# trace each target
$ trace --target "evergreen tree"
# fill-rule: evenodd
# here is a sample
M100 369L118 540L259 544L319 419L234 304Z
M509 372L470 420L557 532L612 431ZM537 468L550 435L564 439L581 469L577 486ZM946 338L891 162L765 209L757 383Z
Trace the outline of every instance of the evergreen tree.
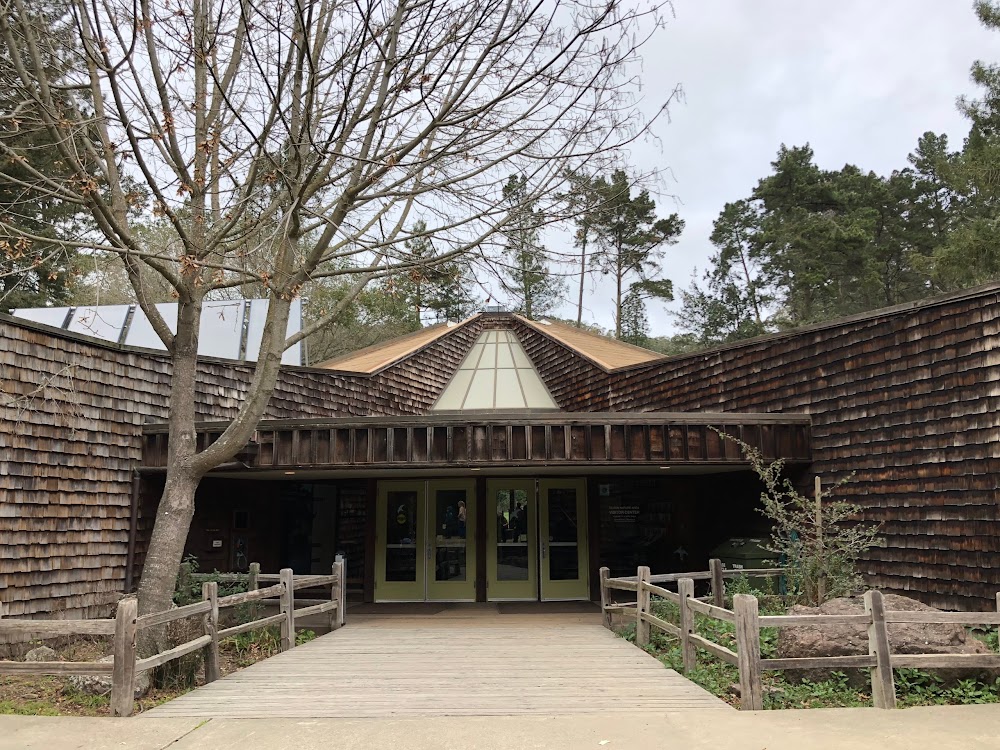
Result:
M625 172L617 169L609 179L599 178L590 182L590 188L598 198L591 203L596 207L590 212L589 226L598 249L592 256L592 262L603 274L611 276L615 284L615 337L623 337L623 306L628 295L633 294L640 300L653 297L668 300L673 299L671 281L659 278L663 246L676 243L685 223L675 214L657 220L655 203L646 189L633 196L631 184Z
M526 198L528 191L526 178L512 174L503 188L503 196L509 206L512 217L503 231L505 240L504 265L500 280L513 300L512 309L529 318L542 317L558 303L565 289L565 281L549 272L545 248L539 240L544 217Z
M639 346L646 347L649 336L649 328L643 296L638 289L632 287L626 295L622 305L620 325L622 330L619 338L623 341Z
M6 45L0 47L0 162L4 162L0 174L0 309L64 304L69 298L77 269L78 253L54 242L64 236L80 232L85 212L80 205L60 200L51 187L54 182L69 177L69 172L46 128L20 115L17 104L24 99L23 87L14 71ZM69 67L68 54L57 55L72 49L68 11L58 0L47 0L32 6L31 12L38 27L46 29L55 45L38 53L46 56L46 64L54 78L63 79ZM88 136L85 132L66 131L69 139L78 140Z
M413 265L389 284L390 288L404 299L409 308L412 319L421 323L442 320L460 320L468 316L478 306L470 291L472 286L467 259L442 260L431 236L427 234L426 222L420 220L411 228L411 238L404 243L406 253L402 260Z

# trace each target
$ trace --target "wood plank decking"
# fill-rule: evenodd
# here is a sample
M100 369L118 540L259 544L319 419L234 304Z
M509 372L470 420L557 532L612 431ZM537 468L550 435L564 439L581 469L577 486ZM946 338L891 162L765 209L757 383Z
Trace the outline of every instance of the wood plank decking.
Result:
M591 714L607 711L713 709L729 710L729 706L601 626L595 614L497 615L495 608L489 616L357 618L340 630L249 667L144 713L150 717L251 717L332 718Z

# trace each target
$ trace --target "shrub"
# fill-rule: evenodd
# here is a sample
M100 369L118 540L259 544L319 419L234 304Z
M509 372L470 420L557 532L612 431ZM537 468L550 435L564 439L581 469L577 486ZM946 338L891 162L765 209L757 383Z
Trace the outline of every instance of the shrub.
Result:
M861 588L862 582L857 571L857 563L861 555L878 542L878 526L857 521L862 510L859 505L831 498L851 477L840 480L819 494L819 498L808 498L799 493L789 479L783 477L784 461L779 459L769 464L757 449L735 437L719 432L722 438L736 443L763 484L761 513L772 523L771 539L766 548L779 555L783 566L787 567L786 581L788 592L803 603L815 606L828 599L852 594Z

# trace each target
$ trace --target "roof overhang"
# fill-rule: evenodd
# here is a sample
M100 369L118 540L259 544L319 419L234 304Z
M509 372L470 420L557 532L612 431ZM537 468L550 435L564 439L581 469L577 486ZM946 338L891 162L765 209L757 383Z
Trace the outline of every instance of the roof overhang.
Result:
M576 467L589 470L631 466L659 470L665 466L748 466L737 442L723 438L724 434L737 438L760 451L766 460L783 459L790 464L808 464L811 460L809 415L793 414L693 413L545 413L525 412L442 413L412 416L261 421L252 440L235 459L216 470L221 472L338 471L511 468ZM155 424L144 427L143 471L165 470L167 457L167 424ZM215 441L227 427L227 423L214 422L197 425L198 444L201 449Z

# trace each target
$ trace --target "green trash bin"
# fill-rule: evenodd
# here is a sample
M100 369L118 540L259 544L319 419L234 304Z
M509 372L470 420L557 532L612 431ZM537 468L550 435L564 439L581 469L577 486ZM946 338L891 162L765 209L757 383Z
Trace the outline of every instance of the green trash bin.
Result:
M721 562L724 569L731 570L772 568L779 567L776 553L769 551L765 547L769 540L765 537L733 537L715 547L709 555L713 558L718 558ZM766 592L778 592L780 583L778 577L767 577L751 576L748 581L753 588Z

